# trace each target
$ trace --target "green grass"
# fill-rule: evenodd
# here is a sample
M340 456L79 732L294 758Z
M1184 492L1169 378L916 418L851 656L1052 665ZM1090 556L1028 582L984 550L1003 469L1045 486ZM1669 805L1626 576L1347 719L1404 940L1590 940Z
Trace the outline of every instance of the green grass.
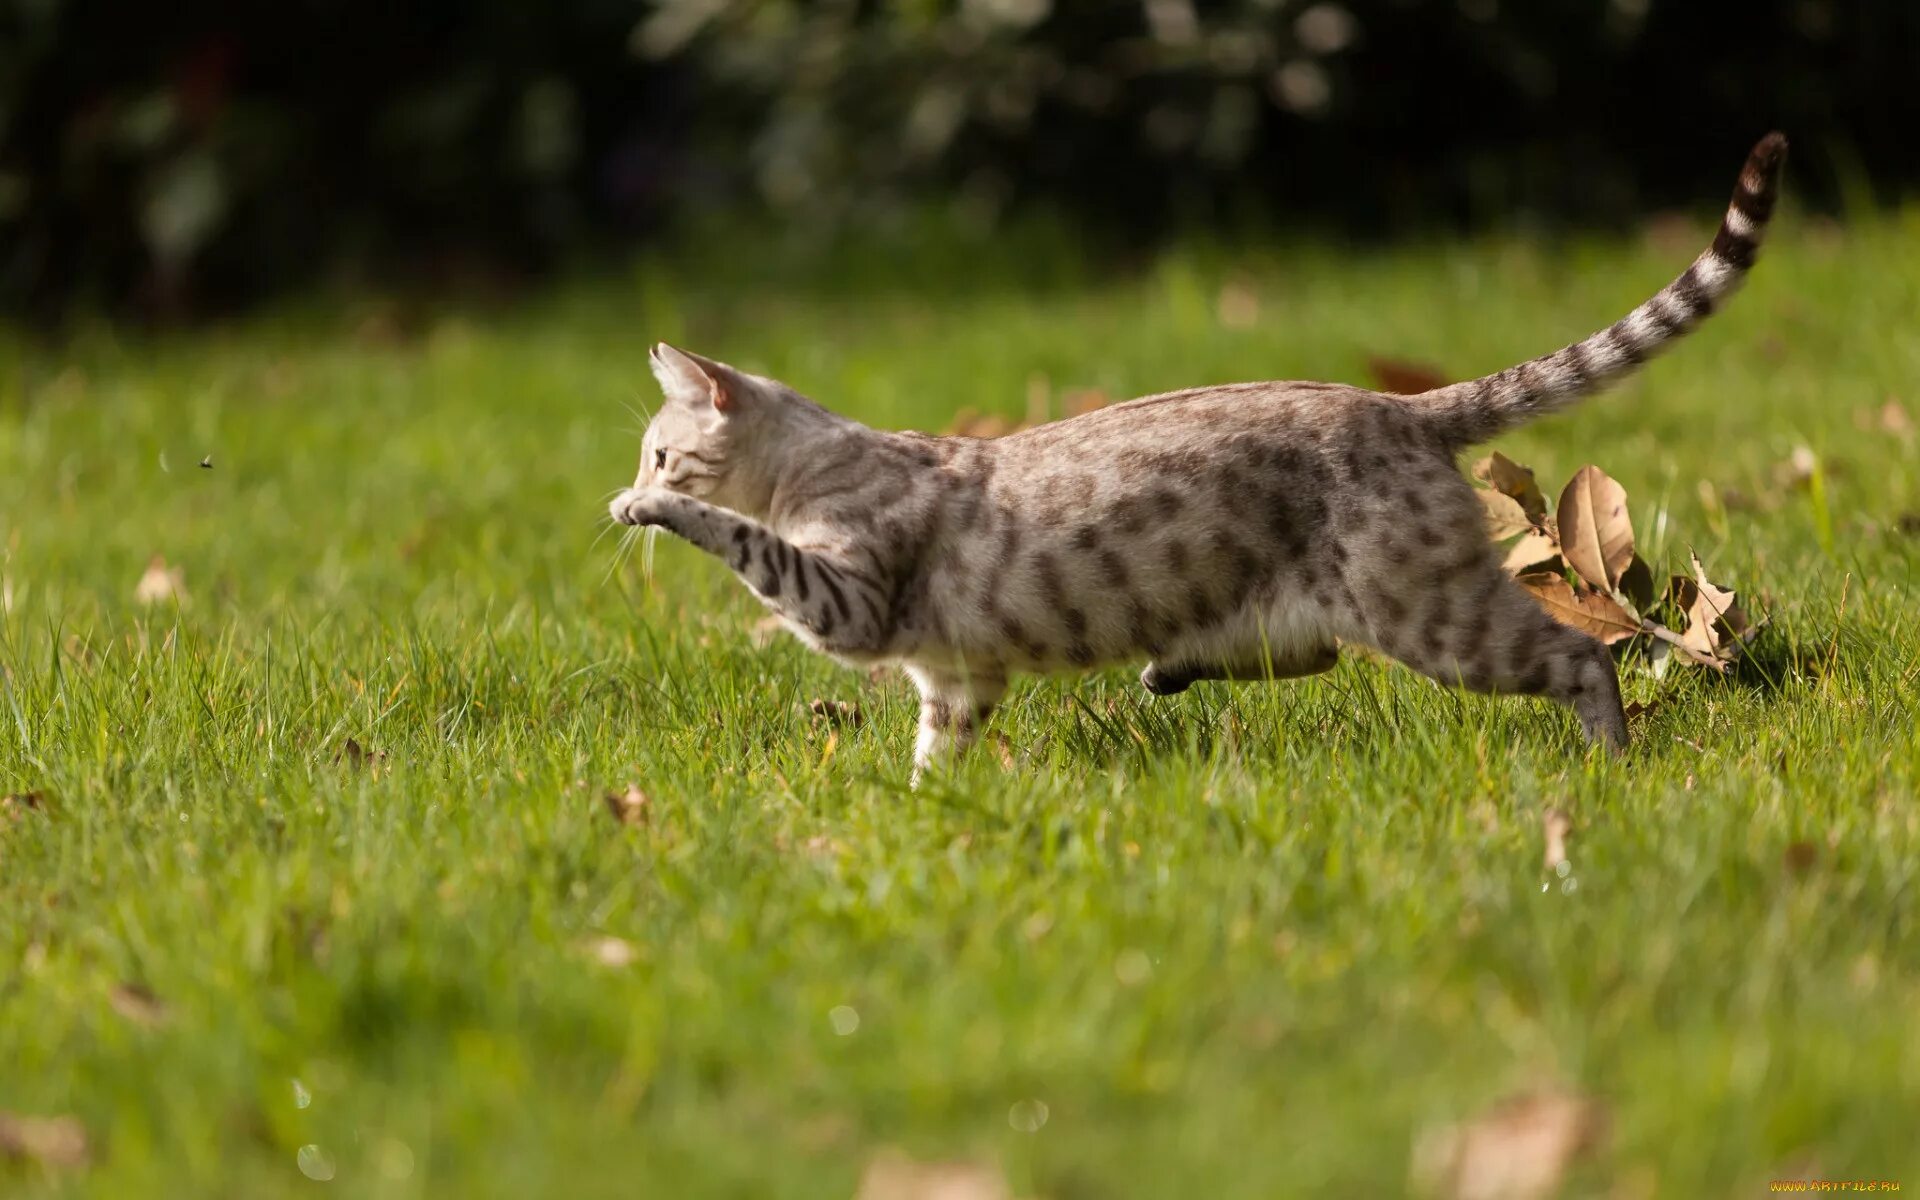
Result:
M84 1171L0 1161L0 1192L117 1196L305 1194L296 1152L320 1145L350 1196L846 1196L877 1147L997 1161L1025 1197L1398 1195L1418 1131L1541 1083L1578 1088L1611 1108L1611 1141L1570 1182L1575 1195L1750 1196L1783 1171L1920 1183L1920 764L1915 537L1897 519L1920 509L1917 447L1862 418L1893 396L1920 417L1920 212L1834 229L1794 217L1734 308L1627 388L1500 444L1554 487L1589 460L1621 480L1656 571L1697 548L1717 580L1768 595L1768 641L1738 678L1628 676L1628 698L1659 702L1620 761L1586 752L1570 716L1543 703L1462 696L1362 657L1317 680L1146 699L1128 671L1018 685L995 722L1023 760L984 754L917 794L904 788L915 706L900 680L872 683L784 640L754 648L755 604L718 565L663 541L650 580L601 533L604 497L632 476L649 341L663 336L780 376L844 411L881 424L938 428L963 404L1021 416L1030 375L1122 395L1245 377L1361 378L1371 351L1478 373L1557 346L1622 313L1682 266L1684 253L1603 240L1544 250L1516 240L1370 254L1190 247L1109 279L1071 254L907 258L809 285L804 269L658 262L503 313L428 313L415 337L373 338L350 301L165 340L90 328L59 349L0 339L0 792L43 792L40 809L0 816L0 1110L79 1116L95 1143ZM1541 814L1556 805L1574 815L1571 875L1542 870ZM1256 329L1223 328L1213 301L1224 278L1248 279L1262 300ZM187 601L141 608L134 585L153 554L182 570ZM867 722L829 737L801 711L810 697L858 700ZM1774 467L1803 442L1824 462L1820 492L1778 486ZM600 797L631 781L651 796L646 825L616 826ZM132 983L166 1006L155 1027L121 1016L110 997ZM347 738L389 756L378 773L342 761ZM1036 1133L1013 1129L1009 1109L1038 1099L1048 1116ZM600 937L632 947L623 967L599 961ZM1751 503L1707 507L1700 484Z

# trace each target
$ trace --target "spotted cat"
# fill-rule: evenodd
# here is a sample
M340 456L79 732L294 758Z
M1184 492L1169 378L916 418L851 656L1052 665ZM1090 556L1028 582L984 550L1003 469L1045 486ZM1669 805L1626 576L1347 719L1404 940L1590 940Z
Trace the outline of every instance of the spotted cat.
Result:
M1141 683L1156 696L1180 692L1198 680L1294 678L1332 668L1342 641L1372 646L1434 679L1478 691L1546 696L1572 709L1589 738L1623 749L1629 740L1614 665L1600 642L1552 620L1505 574L1483 528L1481 508L1454 462L1461 449L1558 410L1622 377L1716 311L1751 269L1771 214L1788 147L1776 132L1752 149L1714 242L1676 279L1618 322L1565 348L1482 378L1404 397L1332 383L1266 382L1209 386L1139 399L992 440L880 431L835 414L787 386L663 344L650 357L666 401L645 434L638 478L609 507L618 523L666 528L721 559L808 645L853 664L900 664L922 696L914 775L975 739L1015 673L1088 668L1147 657Z

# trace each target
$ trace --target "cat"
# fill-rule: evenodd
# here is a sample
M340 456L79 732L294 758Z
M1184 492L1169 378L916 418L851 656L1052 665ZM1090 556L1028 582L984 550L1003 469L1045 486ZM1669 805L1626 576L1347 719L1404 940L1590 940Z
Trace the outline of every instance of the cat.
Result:
M1147 656L1142 685L1162 697L1204 680L1305 677L1334 667L1342 641L1370 646L1437 680L1477 691L1546 696L1572 709L1589 739L1623 751L1629 739L1613 660L1599 641L1553 620L1503 571L1472 489L1455 467L1462 449L1564 407L1625 375L1718 308L1750 270L1774 207L1787 141L1774 132L1753 148L1716 236L1684 273L1617 323L1565 348L1485 377L1408 396L1312 382L1235 383L1149 396L991 440L878 431L833 413L785 385L661 343L649 355L666 400L644 434L638 477L609 504L617 523L665 528L721 559L809 646L849 663L902 665L922 698L912 778L974 741L1015 673L1081 669Z

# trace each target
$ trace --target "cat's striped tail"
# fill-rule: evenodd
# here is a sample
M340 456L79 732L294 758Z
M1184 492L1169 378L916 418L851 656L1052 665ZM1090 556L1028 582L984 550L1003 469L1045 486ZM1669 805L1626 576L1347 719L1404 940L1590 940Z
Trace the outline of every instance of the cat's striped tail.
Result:
M1563 349L1475 380L1442 387L1409 399L1409 404L1426 407L1444 438L1458 447L1482 442L1534 418L1560 410L1626 375L1700 323L1737 289L1755 260L1773 210L1787 150L1787 139L1776 131L1767 135L1751 150L1716 238L1683 274L1615 324Z

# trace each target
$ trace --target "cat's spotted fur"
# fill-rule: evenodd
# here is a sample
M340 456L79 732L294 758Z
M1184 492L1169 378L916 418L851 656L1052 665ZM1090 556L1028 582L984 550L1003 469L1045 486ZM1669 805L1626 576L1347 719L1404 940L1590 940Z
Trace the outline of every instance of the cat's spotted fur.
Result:
M993 440L876 431L831 413L782 384L662 345L652 355L667 401L645 435L640 475L610 506L617 522L665 527L722 559L809 645L850 662L902 664L923 696L915 770L972 741L1016 672L1073 669L1149 657L1141 682L1156 695L1182 691L1197 679L1298 677L1332 667L1340 640L1372 645L1435 679L1480 691L1547 696L1574 709L1589 737L1623 748L1628 738L1613 662L1599 642L1552 620L1502 570L1472 491L1454 465L1459 450L1562 407L1629 372L1719 307L1751 266L1774 203L1787 143L1775 133L1754 147L1713 245L1673 282L1616 324L1566 348L1480 379L1413 396L1385 395L1335 383L1235 383L1148 397Z

